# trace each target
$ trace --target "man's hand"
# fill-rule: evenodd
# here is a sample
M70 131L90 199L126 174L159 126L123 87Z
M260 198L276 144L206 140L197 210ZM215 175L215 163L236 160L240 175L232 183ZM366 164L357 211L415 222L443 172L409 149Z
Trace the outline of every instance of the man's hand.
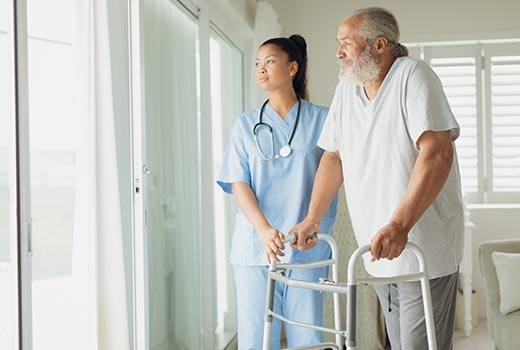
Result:
M280 262L277 256L284 256L285 254L283 251L285 247L284 242L284 235L276 229L272 227L270 227L260 232L260 237L261 241L264 246L266 252L266 256L269 263L276 262Z
M376 261L384 258L391 260L398 257L404 249L408 241L408 230L404 229L400 224L392 221L378 231L371 241L371 261Z
M315 234L319 232L319 223L308 218L306 218L294 227L288 234L294 234L298 239L290 246L295 247L299 250L304 250L309 249L315 246L317 242L317 238Z

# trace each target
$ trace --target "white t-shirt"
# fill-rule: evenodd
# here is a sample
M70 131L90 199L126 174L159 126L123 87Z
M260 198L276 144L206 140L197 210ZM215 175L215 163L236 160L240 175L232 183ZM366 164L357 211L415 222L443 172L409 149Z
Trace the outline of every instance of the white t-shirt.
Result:
M347 202L356 238L360 246L368 244L377 231L388 223L397 206L405 194L419 152L416 143L420 136L426 131L450 131L454 141L459 135L459 127L451 111L440 81L430 67L422 61L402 56L394 62L374 99L368 100L363 87L351 85L342 78L338 84L318 145L326 151L337 152L341 155ZM409 241L418 244L425 254L431 279L456 272L462 258L464 235L464 219L458 162L455 152L453 165L443 189L409 233ZM418 271L418 263L414 253L405 250L402 255L391 261L384 259L374 262L369 261L370 253L364 255L365 269L374 276L387 277Z

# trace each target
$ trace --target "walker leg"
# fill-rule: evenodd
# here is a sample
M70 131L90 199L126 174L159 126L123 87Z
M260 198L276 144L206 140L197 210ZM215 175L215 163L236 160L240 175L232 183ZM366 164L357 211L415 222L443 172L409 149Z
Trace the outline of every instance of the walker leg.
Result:
M346 345L348 350L354 350L356 347L356 309L357 305L356 286L355 284L348 284L347 287L347 336Z
M335 330L341 331L340 306L340 298L339 293L333 293L333 298L334 320ZM338 269L337 266L337 251L333 249L332 254L332 258L336 261L331 267L332 280L337 283L339 279ZM335 335L335 343L338 348L342 349L344 342L342 335Z
M426 275L425 277L421 278L421 285L425 318L426 327L427 331L428 347L429 350L437 350L436 336L435 329L432 307L430 290L429 281Z
M271 334L273 320L273 316L269 312L274 310L274 293L275 281L270 277L268 272L267 282L266 301L266 311L264 319L263 347L263 350L270 350Z

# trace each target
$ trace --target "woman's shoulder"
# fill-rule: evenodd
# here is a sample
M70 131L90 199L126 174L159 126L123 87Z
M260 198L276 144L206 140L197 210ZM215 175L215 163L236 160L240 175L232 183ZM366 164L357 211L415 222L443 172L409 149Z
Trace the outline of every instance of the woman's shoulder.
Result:
M243 112L239 117L243 119L252 122L250 121L255 121L258 119L261 108L263 104L263 101L262 103L255 105L251 107L251 106Z
M235 125L239 125L242 127L247 127L257 122L254 120L258 119L258 115L259 107L253 107L239 114L235 121Z
M305 101L305 105L306 104L310 114L314 115L318 117L323 118L328 114L329 108L329 107L316 104L313 103L309 101Z

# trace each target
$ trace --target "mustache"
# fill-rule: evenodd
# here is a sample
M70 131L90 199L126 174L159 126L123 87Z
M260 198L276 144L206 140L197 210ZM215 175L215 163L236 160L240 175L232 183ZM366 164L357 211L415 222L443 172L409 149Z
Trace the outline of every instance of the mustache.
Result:
M341 59L337 59L337 65L343 66L347 66L352 65L354 61L347 58L339 58Z

